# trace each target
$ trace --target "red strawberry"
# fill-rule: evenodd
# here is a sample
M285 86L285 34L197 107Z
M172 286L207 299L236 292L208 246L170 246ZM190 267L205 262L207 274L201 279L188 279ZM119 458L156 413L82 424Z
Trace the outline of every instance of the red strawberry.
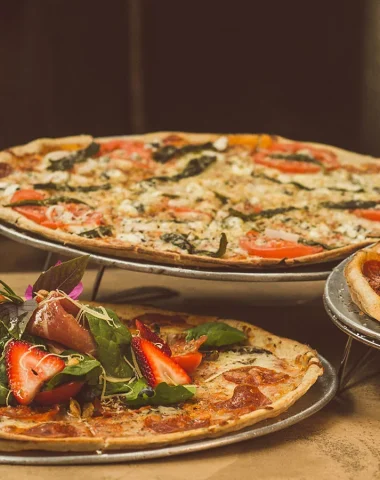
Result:
M7 373L9 381L10 389L18 402L23 405L27 405L31 403L43 384L45 382L64 369L65 363L61 358L47 353L26 342L17 340L12 340L7 344L5 354Z
M145 339L156 345L156 347L160 349L163 353L170 357L172 354L171 350L168 344L165 342L155 333L147 326L137 319L135 321L136 327L139 332L140 336Z
M170 385L187 384L191 383L191 379L182 367L175 362L152 343L145 339L138 337L133 337L131 344L141 371L147 382L152 388L156 387L159 383L165 382Z

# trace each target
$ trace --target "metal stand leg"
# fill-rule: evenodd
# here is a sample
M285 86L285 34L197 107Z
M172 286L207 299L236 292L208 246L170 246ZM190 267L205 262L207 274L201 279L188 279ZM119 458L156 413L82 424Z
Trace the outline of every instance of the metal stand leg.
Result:
M46 257L44 263L42 271L46 271L49 267L50 266L53 253L51 252L49 252Z
M101 266L98 271L93 287L91 298L91 301L95 301L99 290L101 281L103 277L106 268L105 266Z
M346 380L346 375L345 375L347 364L351 349L353 339L350 335L347 340L343 354L343 356L338 373L339 385L339 392L345 386Z

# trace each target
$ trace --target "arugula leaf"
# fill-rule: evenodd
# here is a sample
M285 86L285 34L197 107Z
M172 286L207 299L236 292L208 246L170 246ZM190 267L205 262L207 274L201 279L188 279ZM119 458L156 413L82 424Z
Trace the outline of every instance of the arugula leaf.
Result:
M183 386L184 385L172 386L164 382L159 384L154 390L149 387L143 378L127 386L130 388L123 397L123 399L128 406L135 407L139 407L147 405L159 406L160 405L168 405L181 403L193 397L196 391L196 387L191 385Z
M131 334L127 327L122 324L115 313L107 308L106 311L112 320L112 324L108 323L107 321L96 316L96 313L102 311L98 308L93 308L94 314L85 313L90 330L97 345L97 355L101 364L109 375L118 378L130 378L132 375L132 369L124 359L124 347L130 344L131 338Z
M33 299L25 301L21 304L17 304L9 302L4 303L0 305L0 323L13 338L21 339L21 338L32 315L34 311L38 306L37 302Z
M296 207L291 206L289 207L282 207L271 209L263 210L256 213L246 214L232 208L229 209L229 215L234 216L240 218L244 221L252 221L256 220L260 218L271 218L274 216L296 210Z
M45 206L56 205L60 203L69 203L89 205L87 203L76 198L69 197L63 196L59 196L57 197L51 197L44 199L39 200L35 200L29 199L17 201L9 204L5 204L4 207L32 206Z
M4 281L0 280L0 284L4 287L4 290L0 290L0 295L2 295L8 299L13 303L17 304L21 304L25 301L15 293Z
M96 228L79 233L79 237L80 236L88 238L101 238L105 236L112 236L113 232L112 227L107 225L103 225Z
M349 210L354 209L370 209L375 207L379 205L379 201L373 201L353 200L348 200L350 201L334 202L327 201L322 203L319 205L325 208L336 209L347 209Z
M186 341L188 341L199 338L203 335L207 335L207 341L202 345L207 346L213 346L217 347L241 342L247 339L245 333L223 322L208 322L197 326L187 331Z
M84 359L79 361L79 363L75 365L68 365L59 373L53 377L46 383L45 388L46 390L50 390L63 383L69 382L75 380L81 380L86 381L90 384L98 384L99 375L101 374L101 365L99 361L90 357L91 356L83 355ZM65 354L74 353L71 351L62 352Z
M0 385L0 405L6 405L6 401L9 394L9 389L5 386L1 384Z
M181 234L171 233L163 234L160 238L166 242L185 250L190 254L194 254L203 255L216 258L220 258L225 254L228 242L227 238L225 233L223 232L220 239L218 248L216 252L212 252L205 250L198 250L187 240L187 236Z
M206 155L200 156L202 157L192 159L189 161L183 171L175 175L171 176L162 176L152 177L143 181L152 181L156 180L163 181L178 181L182 179L187 178L198 175L202 173L212 164L217 160L217 156Z
M48 166L48 170L55 171L63 171L72 169L76 163L82 163L86 161L90 157L98 153L101 146L93 141L89 146L83 149L74 152L60 159L56 160L50 160L50 165Z
M97 191L102 190L109 190L112 186L109 184L96 185L86 186L72 186L68 184L59 184L51 182L45 183L37 183L33 185L34 189L39 190L50 190L61 191L80 192L84 192L84 193Z
M42 289L49 291L58 289L68 294L80 283L86 269L90 256L88 255L84 255L54 266L41 274L33 286L33 292L36 292Z
M277 159L281 160L281 159L289 161L302 162L315 164L323 168L324 170L324 164L309 155L305 154L295 153L286 154L280 153L274 153L269 155L269 157L276 160Z

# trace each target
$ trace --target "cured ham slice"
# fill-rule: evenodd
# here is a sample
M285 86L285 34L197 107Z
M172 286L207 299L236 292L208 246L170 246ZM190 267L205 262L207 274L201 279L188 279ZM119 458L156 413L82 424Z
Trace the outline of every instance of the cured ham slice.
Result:
M96 346L93 338L89 331L82 327L77 321L72 314L67 312L63 307L60 300L50 296L49 300L41 305L36 311L28 324L27 331L31 334L53 341L80 352L94 355L96 351Z

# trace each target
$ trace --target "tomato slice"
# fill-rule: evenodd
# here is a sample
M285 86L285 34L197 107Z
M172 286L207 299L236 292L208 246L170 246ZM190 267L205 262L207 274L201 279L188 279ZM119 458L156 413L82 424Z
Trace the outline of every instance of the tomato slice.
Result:
M304 245L299 243L287 241L280 239L268 239L264 244L258 243L258 235L255 233L248 233L248 235L240 240L240 247L245 250L251 255L252 255L264 258L274 258L279 259L290 258L294 258L320 253L324 249L321 247Z
M296 142L292 143L279 143L275 142L266 148L266 151L257 153L254 157L255 162L273 168L275 168L286 173L315 173L321 169L317 165L306 162L298 162L282 160L275 160L270 164L267 163L273 160L268 156L268 152L275 153L273 152L295 154L303 150L309 151L315 159L322 163L327 170L332 170L340 167L340 164L335 153L327 149L315 147ZM260 157L263 156L264 160ZM261 163L265 161L266 163Z
M380 210L374 209L357 209L352 211L352 213L358 217L359 217L374 221L380 221Z
M128 158L134 154L142 160L150 160L151 156L151 152L150 149L145 148L145 143L138 141L114 140L109 142L101 144L100 151L98 155L102 155L109 154L113 152L118 150L124 152L120 156Z
M73 381L68 383L63 384L53 389L48 391L44 391L40 392L35 396L34 401L40 405L46 406L50 405L67 403L70 399L76 396L82 388L84 384L84 382Z
M203 356L200 352L192 352L194 353L189 353L182 355L174 356L170 357L185 370L188 374L192 374L200 364L202 360Z
M25 189L23 190L19 190L14 193L11 199L10 203L19 202L19 201L28 200L41 200L46 197L43 193L35 190L29 189Z

